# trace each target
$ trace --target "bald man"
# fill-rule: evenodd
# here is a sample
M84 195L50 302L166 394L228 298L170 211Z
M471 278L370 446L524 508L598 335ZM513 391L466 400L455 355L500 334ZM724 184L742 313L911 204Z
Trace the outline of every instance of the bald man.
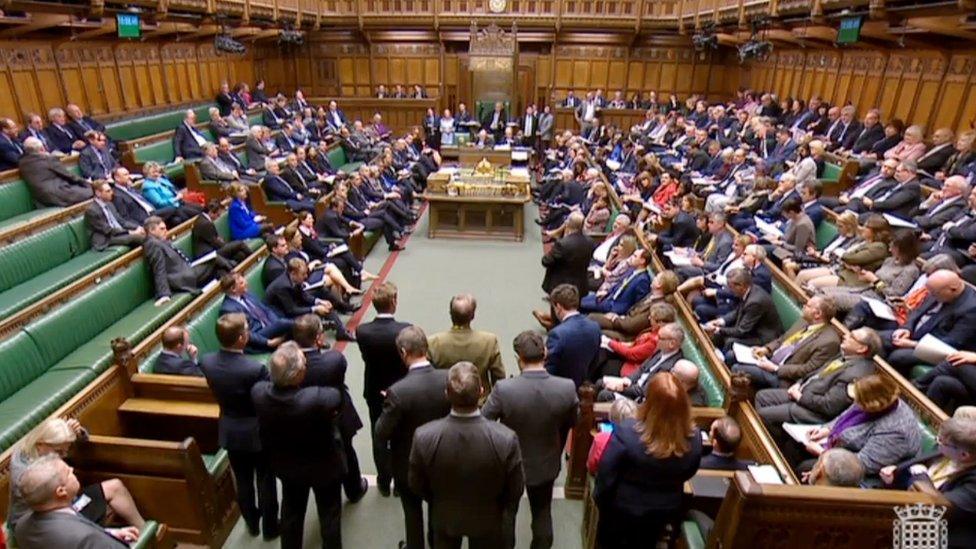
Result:
M949 270L939 270L929 275L926 284L929 295L918 308L912 311L903 328L882 333L888 362L907 378L912 367L923 362L914 356L914 351L923 336L930 335L959 350L976 349L976 290L966 285L958 274Z
M191 343L188 330L182 326L171 326L164 331L162 338L163 349L156 359L153 369L153 373L164 374L198 376L202 377L203 373L197 362L198 348Z
M692 406L707 406L707 398L702 388L699 383L699 367L694 363L686 359L682 359L677 361L671 371L678 379L687 392Z
M473 330L470 323L474 320L477 304L476 299L471 294L459 294L452 298L450 304L450 316L453 324L450 330L434 334L429 339L429 355L435 368L447 369L459 362L471 362L477 367L483 390L479 404L484 404L496 382L506 377L506 372L501 357L497 335L485 331Z

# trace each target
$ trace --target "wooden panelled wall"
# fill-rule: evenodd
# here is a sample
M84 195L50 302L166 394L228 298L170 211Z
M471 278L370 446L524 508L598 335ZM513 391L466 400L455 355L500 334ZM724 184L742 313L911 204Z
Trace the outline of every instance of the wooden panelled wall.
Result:
M453 106L459 101L471 102L466 54L442 51L440 44L351 44L311 43L299 49L285 50L273 46L256 49L255 75L265 78L271 90L280 89L290 94L295 87L301 87L307 95L322 96L371 97L380 83L390 87L398 83L408 87L420 83L432 98L443 98L441 106ZM570 88L578 92L603 87L611 97L614 90L623 90L628 94L653 90L665 94L673 92L682 97L694 92L705 92L714 97L724 98L730 95L738 84L737 67L724 62L724 55L712 53L701 54L689 48L592 46L558 45L544 53L522 53L519 57L518 95L540 102L549 102L552 97L562 99Z
M897 50L889 52L878 50L784 50L773 54L767 62L750 64L741 74L741 84L757 89L774 91L782 97L789 96L807 99L813 95L819 95L832 104L855 104L861 116L868 107L879 107L885 120L897 117L909 123L922 124L930 134L935 128L946 127L959 131L973 128L976 120L976 51Z
M0 115L22 120L25 113L34 112L44 115L49 108L74 102L90 113L112 117L158 108L196 102L213 98L221 82L253 82L253 62L249 56L218 54L211 43L168 43L66 42L58 44L38 41L0 42Z

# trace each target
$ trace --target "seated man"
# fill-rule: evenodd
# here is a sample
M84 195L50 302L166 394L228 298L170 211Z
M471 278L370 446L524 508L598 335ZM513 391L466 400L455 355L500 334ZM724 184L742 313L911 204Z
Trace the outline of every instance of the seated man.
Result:
M506 378L506 373L501 355L497 336L493 333L472 329L471 324L475 317L477 303L473 295L461 294L453 297L450 303L450 313L452 328L448 331L433 334L428 338L430 360L435 368L447 369L459 362L465 361L473 363L478 368L483 390L480 400L482 404L486 401L495 383Z
M84 217L85 223L91 234L91 247L98 252L112 246L126 246L133 247L140 246L144 242L146 233L142 225L124 217L119 213L113 203L114 190L106 181L97 181L91 184L95 197L91 204L86 210Z
M172 291L198 292L207 283L224 275L232 268L227 261L219 256L211 260L194 266L186 255L174 246L167 238L167 228L165 222L157 216L151 216L145 221L144 228L147 236L144 245L144 253L152 275L158 306L171 300Z
M315 205L312 199L298 192L281 177L279 163L272 158L265 159L266 176L262 179L261 185L269 201L285 202L286 206L293 211L308 211L314 213Z
M118 164L112 154L105 134L95 131L89 131L85 135L88 146L81 150L78 162L79 170L82 176L90 180L110 180L113 172Z
M122 216L141 225L151 216L157 216L169 224L175 226L181 218L180 211L173 207L156 208L144 197L139 190L133 187L133 182L129 170L119 165L113 172L112 178L113 198L113 204Z
M828 449L821 454L804 480L811 485L856 488L860 486L865 474L864 466L855 454L849 450L840 447Z
M851 405L852 400L848 393L848 386L855 381L876 372L873 356L880 351L882 343L877 333L869 328L860 328L845 334L840 346L841 355L792 384L789 388L769 388L760 390L756 395L755 406L771 435L780 442L787 435L782 429L782 423L819 424L827 422L837 416Z
M596 386L598 390L597 401L606 402L621 398L627 398L640 402L644 399L647 384L652 376L659 372L672 371L677 363L684 358L681 347L685 336L684 330L676 322L661 327L658 337L658 346L656 351L634 372L629 377L617 378L607 376L597 381ZM697 368L694 374L697 381Z
M238 181L240 178L237 170L241 167L236 164L228 165L219 155L219 150L217 145L212 143L208 143L203 146L204 157L197 165L200 174L200 178L204 181L215 181L223 184Z
M968 350L976 348L976 290L966 285L959 275L949 270L940 270L933 273L927 278L926 285L930 295L908 317L903 327L892 331L885 331L881 334L884 341L887 361L903 375L908 376L910 369L921 362L914 354L915 347L923 336L930 335L937 338L947 345L960 350Z
M68 125L68 121L64 111L58 107L48 110L48 120L49 124L46 129L46 133L51 152L57 151L66 155L82 149L87 145L86 141L80 136L75 135Z
M773 340L783 331L776 308L769 294L753 282L752 275L744 269L735 269L727 275L727 288L741 302L734 310L727 314L703 325L703 329L714 337L718 346L729 351L735 342L747 345L757 345Z
M958 351L951 354L940 364L914 381L915 386L925 393L928 398L948 413L954 412L959 406L976 404L976 353L968 351Z
M709 441L712 449L710 453L702 457L700 464L700 469L723 470L731 471L740 470L747 470L749 463L735 458L735 454L741 442L741 428L737 421L731 416L724 416L712 422L709 431Z
M698 277L705 289L690 301L697 319L704 321L709 321L717 317L727 314L737 306L739 300L725 288L728 273L735 268L744 268L750 272L756 285L771 293L772 274L764 262L766 255L766 250L760 244L749 244L742 247L741 261L737 262L732 260L735 253L731 254L716 270L702 277ZM752 241L747 235L740 235L736 240L736 246L741 240ZM696 279L690 279L682 285L694 286Z
M294 324L293 320L281 317L278 313L263 303L248 290L247 278L238 273L231 272L220 279L221 288L225 295L219 310L220 316L235 313L240 313L245 315L249 329L249 336L246 351L252 353L264 353L276 348L290 337Z
M840 341L837 333L830 324L836 312L836 306L831 298L824 296L813 296L803 305L801 316L785 334L764 345L751 348L753 356L757 360L757 364L736 364L732 366L732 372L746 374L750 379L753 386L758 389L785 387L818 369L838 353Z
M105 529L75 511L73 506L80 489L80 484L72 469L55 452L33 460L15 482L31 511L17 521L14 532L18 546L24 549L38 549L58 547L84 547L96 549L117 549L137 540L139 536L139 530L133 526Z
M17 168L20 159L24 153L23 147L18 135L19 128L16 122L9 118L0 118L0 170L6 171Z
M708 215L707 229L711 236L709 243L701 254L694 253L690 258L690 265L678 266L676 271L682 280L697 276L702 276L718 269L732 251L734 237L726 228L726 217L724 213L718 212Z
M631 254L627 260L628 264L633 268L630 274L611 287L606 294L592 293L585 296L582 300L580 308L581 313L614 313L620 315L624 314L634 305L643 299L650 291L650 283L651 279L648 269L651 254L647 250L639 249Z
M82 177L71 173L59 159L46 151L43 142L36 138L30 137L25 139L23 144L24 154L20 159L18 164L21 176L27 184L35 204L41 207L67 207L91 199L93 194L89 183Z
M197 362L198 348L190 342L190 336L188 330L183 326L171 326L165 330L161 339L163 348L154 363L152 372L156 374L166 374L196 376L204 376Z
M700 368L693 362L686 359L682 359L677 361L671 371L682 385L688 395L691 405L703 407L708 405L707 398L703 389L699 383L699 378Z
M195 127L196 121L196 114L194 110L188 109L185 113L184 119L181 123L175 130L173 140L173 146L176 157L176 160L197 160L203 157L203 152L202 148L208 141L202 132Z
M265 300L268 305L278 311L285 317L292 320L307 314L314 314L329 320L336 330L336 339L340 341L355 341L354 336L346 330L345 326L339 317L331 302L317 298L304 287L309 275L307 263L303 259L293 258L288 261L286 274L275 279L265 289Z
M193 248L199 258L213 252L237 265L251 255L251 251L246 242L242 240L232 240L228 242L221 237L214 223L215 219L220 216L222 205L217 199L211 199L207 204L205 209L195 219L191 232Z

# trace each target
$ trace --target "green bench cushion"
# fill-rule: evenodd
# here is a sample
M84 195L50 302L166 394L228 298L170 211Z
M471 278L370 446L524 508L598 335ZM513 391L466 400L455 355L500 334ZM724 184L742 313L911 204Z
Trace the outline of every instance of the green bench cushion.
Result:
M203 454L202 456L205 468L210 476L215 476L221 469L226 467L229 463L229 457L227 451L221 447L215 454Z
M32 338L20 330L0 342L0 402L5 400L46 372L48 365L43 359L39 350Z
M14 394L0 402L0 448L7 449L28 432L76 394L95 378L97 374L90 370L67 370L48 372L33 380Z
M706 395L709 407L722 407L725 399L725 390L722 384L716 377L710 367L709 363L702 354L695 342L688 327L682 322L682 327L685 331L686 336L682 345L682 349L684 357L696 364L699 368L699 383Z
M111 123L106 126L106 132L110 138L116 141L134 140L151 135L173 130L183 121L187 109L168 111L138 118L119 121ZM207 120L209 115L208 111L211 105L207 104L194 108L198 121Z
M0 222L0 230L6 230L13 229L19 226L24 225L48 216L60 210L60 208L45 207L14 215Z
M134 152L134 158L139 163L154 161L163 165L163 173L172 181L182 180L185 175L185 170L182 162L178 163L173 163L175 156L175 149L172 140L163 140L137 148Z
M822 174L821 181L826 182L835 182L839 180L843 169L840 165L828 162L824 163L824 169Z
M918 423L921 431L921 454L924 454L932 452L936 450L938 445L937 440L937 431L930 425L920 419Z
M0 291L6 291L43 273L88 249L89 242L79 240L77 232L72 229L71 223L84 223L80 218L70 223L55 226L0 248Z
M145 549L154 546L159 527L158 522L147 520L140 532L139 538L128 547L131 549Z
M820 223L820 224L816 229L815 239L818 250L823 250L839 233L839 232L835 224L825 221Z
M795 302L790 294L777 283L773 281L772 288L772 298L784 330L789 329L795 322L801 318L801 313L802 307Z
M34 204L28 187L24 181L18 180L0 184L0 221L7 221L30 212L34 209Z
M693 521L687 520L682 522L681 527L681 536L685 546L688 549L704 549L706 544L698 525Z
M343 147L335 147L326 153L328 161L334 169L342 171L346 173L350 173L359 169L364 163L362 162L349 162Z
M915 380L921 377L927 373L932 370L933 366L926 364L920 364L913 367L910 372L910 379Z

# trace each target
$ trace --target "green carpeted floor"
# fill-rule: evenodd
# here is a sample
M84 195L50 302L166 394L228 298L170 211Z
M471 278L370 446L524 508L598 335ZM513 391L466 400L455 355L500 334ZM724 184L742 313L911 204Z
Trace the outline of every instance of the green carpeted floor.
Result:
M543 251L539 234L531 222L537 212L529 206L525 215L529 228L525 242L504 242L451 240L426 238L427 216L419 222L404 251L398 254L387 277L399 287L399 308L396 318L421 326L429 335L451 327L448 312L450 296L462 292L472 293L478 301L474 328L495 332L499 336L505 366L510 376L519 374L510 342L521 330L539 328L530 315L531 309L543 307L540 285L544 273L539 260ZM344 504L342 524L344 546L358 549L395 548L403 536L402 512L397 499L381 497L372 485L366 497L356 505ZM581 502L562 499L562 488L558 488L553 507L555 548L568 549L580 547ZM363 364L357 345L351 344L344 351L349 363L347 382L361 416L368 423L367 409L362 398ZM374 481L375 469L372 460L368 426L356 434L354 444L364 474ZM240 520L225 544L227 548L278 547L278 542L268 543L248 535ZM523 497L517 524L518 548L528 547L530 539L530 516L527 500ZM320 543L314 501L310 501L306 525L305 547L319 547ZM367 270L378 274L389 256L381 242L367 258ZM371 308L363 317L364 322L372 320L374 312Z

